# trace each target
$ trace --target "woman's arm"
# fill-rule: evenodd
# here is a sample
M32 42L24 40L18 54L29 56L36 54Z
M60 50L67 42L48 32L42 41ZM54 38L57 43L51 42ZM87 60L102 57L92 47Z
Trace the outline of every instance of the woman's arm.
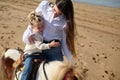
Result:
M31 25L28 25L28 26L24 33L23 34L23 42L27 44L30 43L28 39L33 33L31 27Z
M35 11L38 15L44 14L49 5L49 2L46 0L42 0L42 1L38 6Z

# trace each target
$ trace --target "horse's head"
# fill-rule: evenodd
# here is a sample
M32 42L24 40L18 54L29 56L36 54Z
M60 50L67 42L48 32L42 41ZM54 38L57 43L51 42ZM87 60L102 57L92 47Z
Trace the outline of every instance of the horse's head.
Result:
M86 72L82 70L80 70L79 66L73 66L68 63L64 62L63 62L61 66L60 66L58 70L57 68L58 74L56 80L85 80L85 78Z
M70 71L67 71L65 75L64 80L84 80L84 76L83 72L79 72L81 71L76 68L72 67L68 70Z

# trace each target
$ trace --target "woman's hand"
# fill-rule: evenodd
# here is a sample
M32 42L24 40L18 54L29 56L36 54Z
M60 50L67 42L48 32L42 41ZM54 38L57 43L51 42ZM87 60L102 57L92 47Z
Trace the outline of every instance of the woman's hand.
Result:
M60 45L60 43L59 42L51 41L53 42L49 43L49 47L59 47Z
M34 34L28 37L28 41L31 43L34 43L35 41L34 35L35 36Z

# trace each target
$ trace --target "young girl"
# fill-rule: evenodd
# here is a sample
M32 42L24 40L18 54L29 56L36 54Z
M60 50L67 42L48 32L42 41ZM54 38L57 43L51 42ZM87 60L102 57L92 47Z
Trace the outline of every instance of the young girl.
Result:
M27 54L31 55L37 52L43 53L42 52L42 50L50 49L52 47L58 47L59 45L59 43L54 41L54 40L49 43L45 44L47 43L43 43L43 36L42 35L44 27L44 22L41 16L36 15L34 11L32 11L29 15L28 17L30 21L32 32L33 30L33 34L28 38L31 38L31 36L35 39L34 43L27 43L25 47L25 51L24 49L25 53L26 54Z
M25 52L24 54L25 58L24 69L22 75L21 80L28 80L29 78L30 72L31 74L33 63L32 65L33 59L46 59L45 55L44 54L43 52L42 54L42 50L44 50L49 49L53 47L57 47L59 46L59 42L55 42L54 40L49 43L43 43L43 39L42 34L44 27L44 22L42 17L35 14L34 10L33 12L30 13L28 17L29 17L31 30L32 31L32 35L28 38L31 38L31 36L35 39L34 43L26 43L25 49L24 52Z

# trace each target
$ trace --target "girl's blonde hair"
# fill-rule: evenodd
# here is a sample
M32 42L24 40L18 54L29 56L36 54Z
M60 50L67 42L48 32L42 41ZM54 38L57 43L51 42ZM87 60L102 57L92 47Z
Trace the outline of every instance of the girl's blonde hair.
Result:
M30 12L28 16L28 20L29 20L31 25L32 25L39 22L43 21L43 18L39 15L36 14L35 11L31 11L33 12Z

